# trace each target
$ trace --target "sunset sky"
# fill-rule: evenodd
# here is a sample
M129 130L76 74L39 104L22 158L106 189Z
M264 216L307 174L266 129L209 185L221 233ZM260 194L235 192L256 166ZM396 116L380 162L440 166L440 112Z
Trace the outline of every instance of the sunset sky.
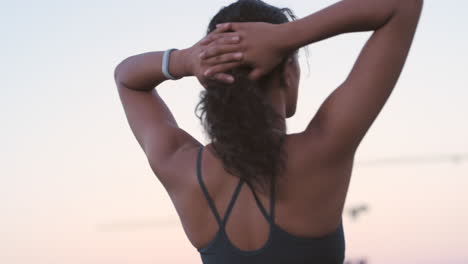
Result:
M0 98L1 144L0 161L0 263L10 264L201 263L199 254L186 237L170 198L150 168L128 125L113 79L114 68L126 57L146 52L189 47L202 38L211 17L222 7L233 1L90 1L46 1L6 1L0 10L0 68L3 89ZM343 218L346 241L346 258L350 260L366 259L373 264L468 264L468 53L468 2L460 0L426 0L412 48L395 90L359 147L344 210L364 203L370 208L355 221L346 213ZM304 129L323 101L346 77L371 31L341 35L309 46L309 69L303 49L300 54L302 71L297 112L288 122L288 132L293 133ZM193 76L177 81L166 81L157 88L180 126L202 142L208 144L194 111L202 87ZM281 7L289 7L301 18L336 2L324 0L306 1L271 0L266 2ZM406 162L389 161L377 164L371 162L402 157ZM450 160L456 154L465 155L458 163ZM428 158L426 162L408 161L414 158Z

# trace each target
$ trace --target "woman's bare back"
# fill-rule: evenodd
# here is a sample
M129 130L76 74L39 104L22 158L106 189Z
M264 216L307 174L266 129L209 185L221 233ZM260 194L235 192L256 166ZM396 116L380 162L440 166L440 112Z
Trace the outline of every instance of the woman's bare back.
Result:
M320 237L335 231L340 223L352 168L352 158L342 162L332 164L326 160L326 147L318 137L313 143L315 152L311 153L310 148L311 144L309 135L305 136L301 133L288 135L285 142L286 150L288 154L287 167L285 173L277 182L277 187L275 197L275 224L290 234L301 237ZM247 185L243 185L226 224L226 232L231 242L241 250L255 250L261 248L268 239L269 231L269 224L257 206L251 188ZM211 210L196 179L195 162L192 174L186 176L193 178L193 190L191 194L186 196L186 200L181 199L176 207L181 218L186 234L195 248L202 248L208 245L215 236L219 229L216 219ZM222 219L223 219L230 200L239 181L237 177L230 174L225 171L220 160L212 152L211 143L203 149L203 155L201 161L201 174L205 185ZM256 190L257 195L265 209L270 208L269 194L263 194ZM304 144L303 140L307 140L309 144ZM307 150L301 149L307 145Z

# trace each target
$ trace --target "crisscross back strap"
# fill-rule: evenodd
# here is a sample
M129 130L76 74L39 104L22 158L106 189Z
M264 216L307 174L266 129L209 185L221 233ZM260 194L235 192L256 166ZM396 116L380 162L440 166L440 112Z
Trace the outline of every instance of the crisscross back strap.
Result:
M224 217L222 225L224 227L231 212L235 202L237 198L243 183L242 179L240 179L238 184L231 199L230 203Z
M231 212L235 202L237 198L243 183L244 182L240 179L238 184L234 192L230 202L227 209L223 220L220 216L213 201L210 196L206 187L202 179L201 169L201 165L202 153L204 147L203 146L199 148L197 159L197 177L202 190L207 200L212 211L215 216L216 220L221 228L224 228L226 222Z
M218 223L221 227L222 221L217 211L213 201L211 198L205 185L203 182L201 172L201 164L202 152L204 147L202 145L199 150L197 158L197 177L202 190L216 219Z
M275 198L275 186L274 181L271 182L270 201L270 215L269 215L259 199L254 189L251 184L248 183L251 189L257 204L262 213L267 220L268 221L272 224L274 223L274 218Z

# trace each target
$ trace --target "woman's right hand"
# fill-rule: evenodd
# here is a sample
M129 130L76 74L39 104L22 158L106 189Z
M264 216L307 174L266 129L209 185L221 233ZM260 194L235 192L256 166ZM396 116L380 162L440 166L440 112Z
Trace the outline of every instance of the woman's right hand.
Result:
M252 80L257 80L274 69L277 65L281 63L285 57L290 52L287 47L284 47L284 39L282 38L285 32L282 27L283 24L274 24L262 22L230 22L217 25L223 27L227 30L231 30L237 33L240 37L240 41L236 45L236 50L242 52L242 65L247 65L252 67L249 77ZM201 52L201 59L206 60L216 60L216 58L224 54L222 50L218 49L215 45L211 45ZM220 33L204 39L201 43L206 45L218 39L230 36L228 33ZM209 70L213 75L217 73L216 65Z

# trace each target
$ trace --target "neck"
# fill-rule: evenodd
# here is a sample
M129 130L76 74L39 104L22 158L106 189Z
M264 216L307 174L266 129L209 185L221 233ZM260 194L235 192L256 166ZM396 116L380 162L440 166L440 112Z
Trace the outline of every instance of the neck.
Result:
M276 112L282 117L278 124L277 123L276 128L280 129L282 132L284 128L286 120L286 97L283 89L280 89L279 87L275 87L269 91L268 94L271 104Z

